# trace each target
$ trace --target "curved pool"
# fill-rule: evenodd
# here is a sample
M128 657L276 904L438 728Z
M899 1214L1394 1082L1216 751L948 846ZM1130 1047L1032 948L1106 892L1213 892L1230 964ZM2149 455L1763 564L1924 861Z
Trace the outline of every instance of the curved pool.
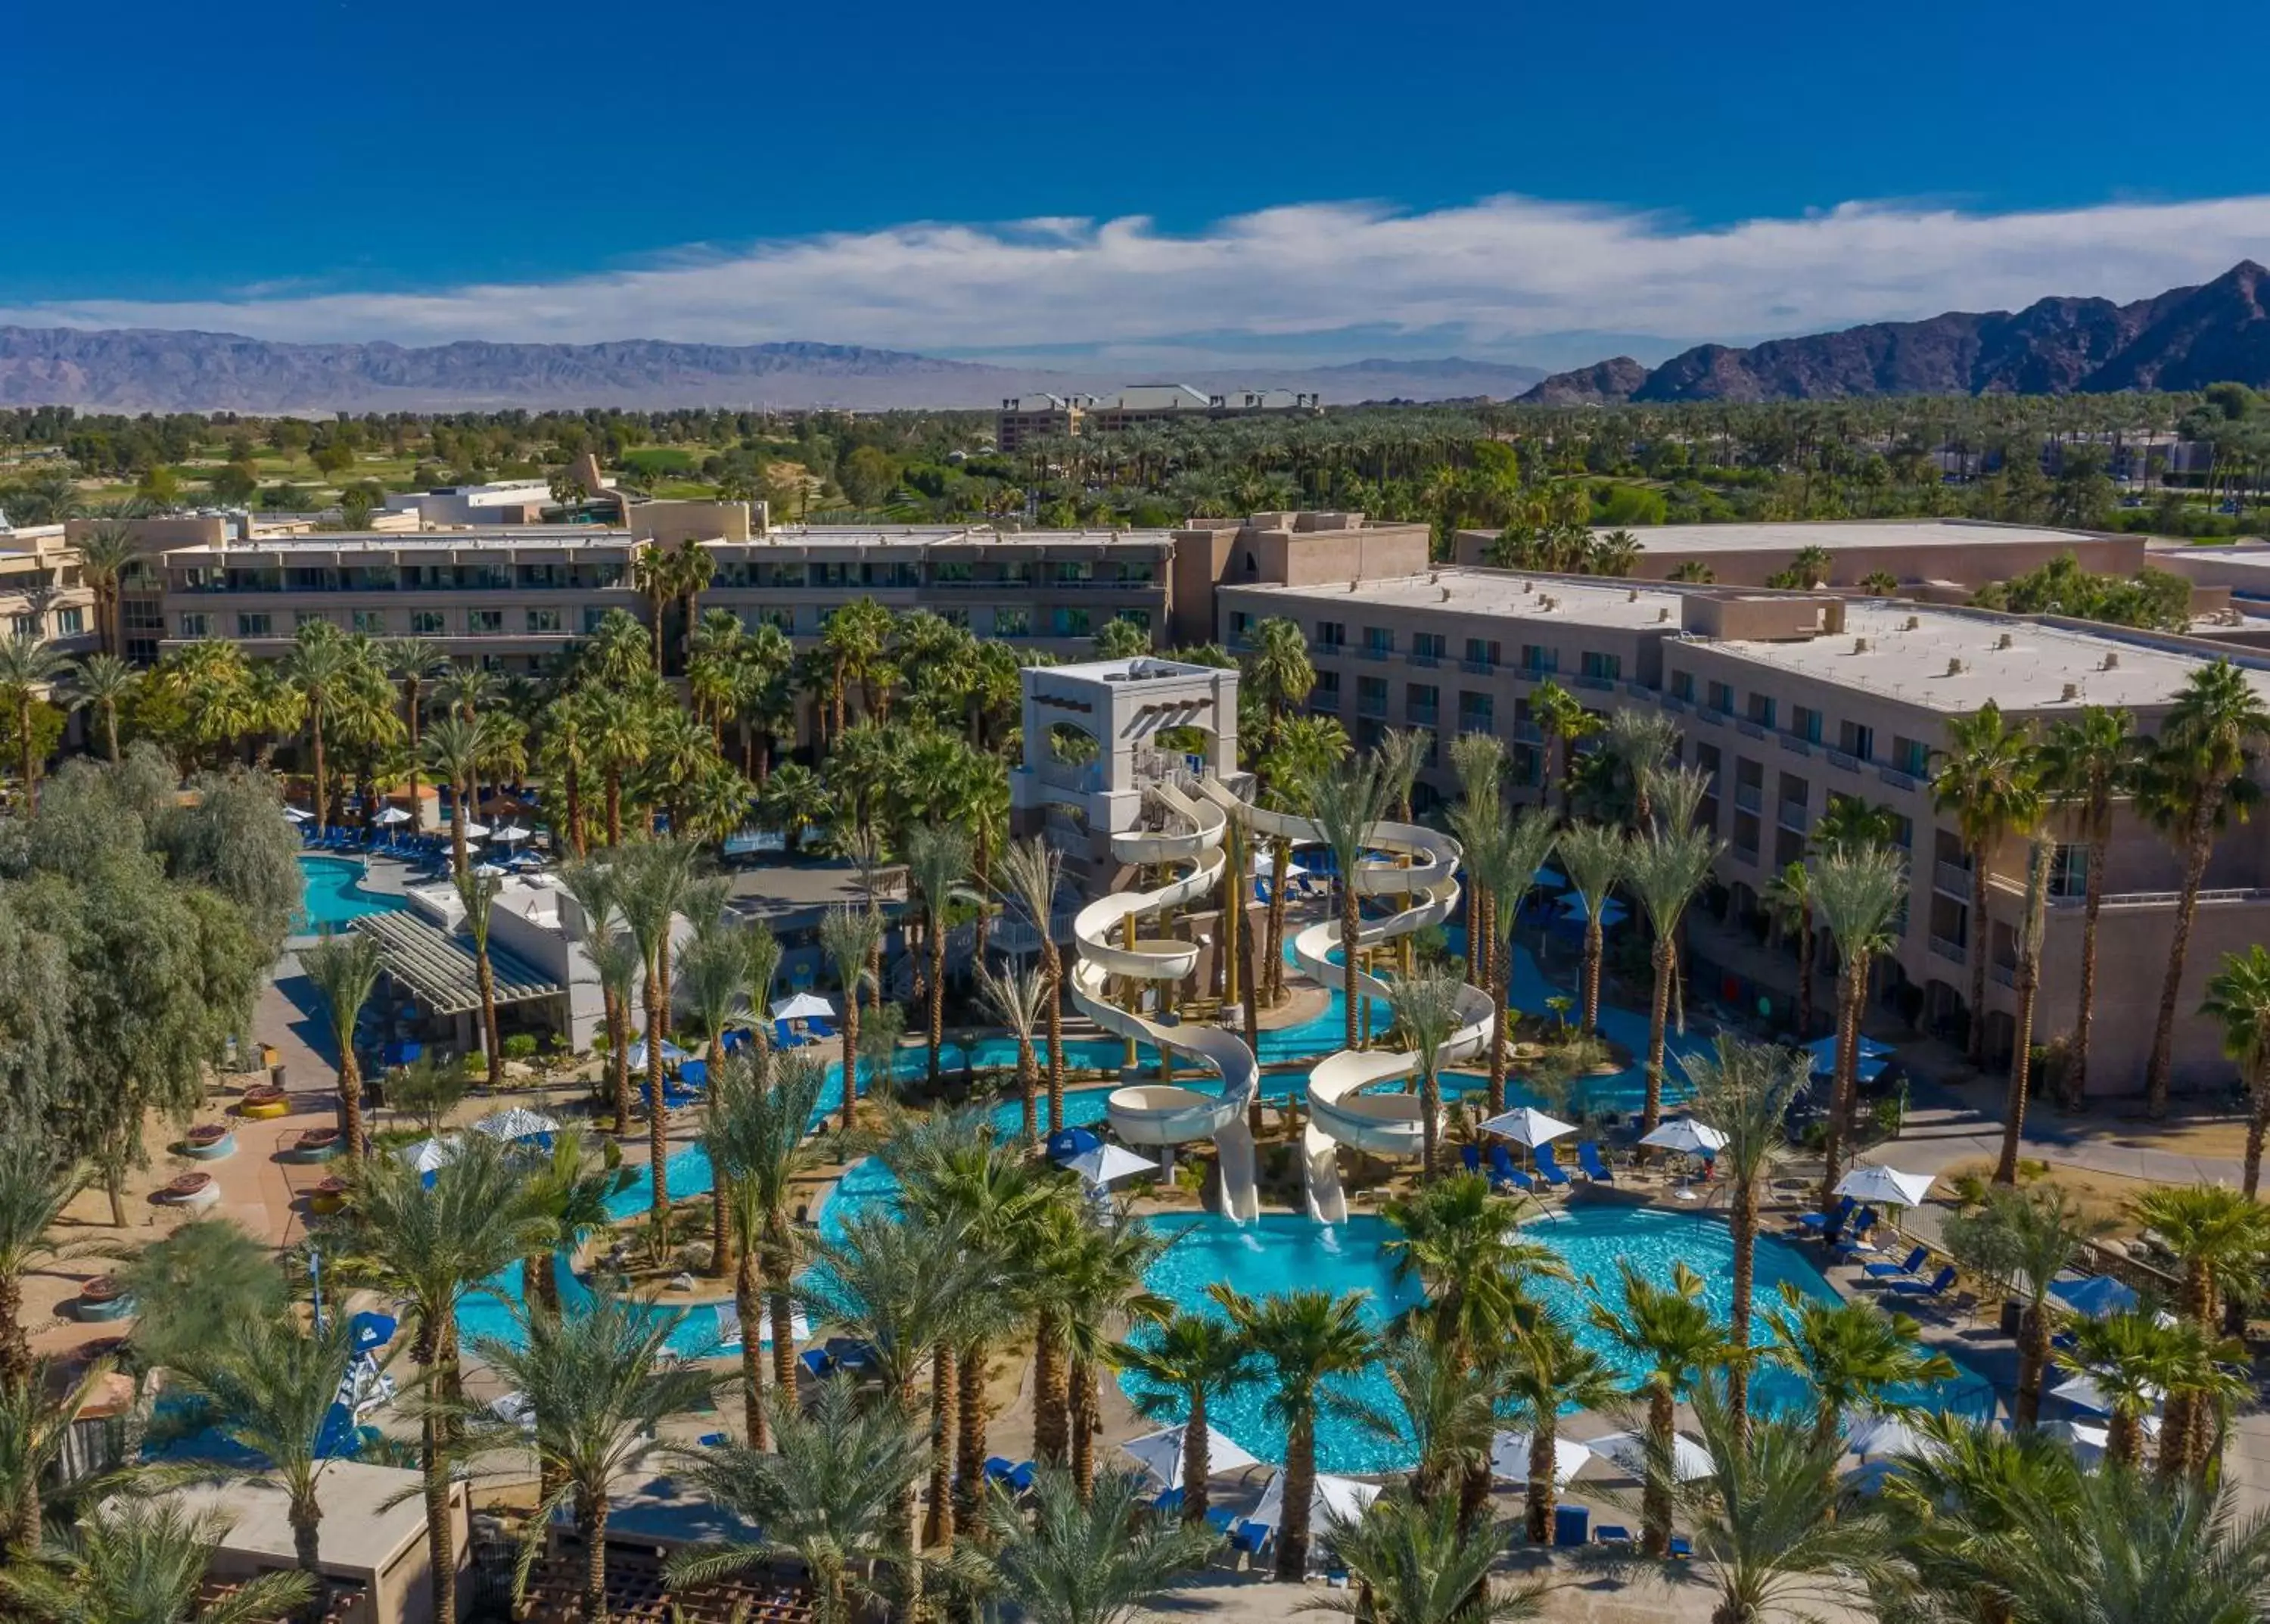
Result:
M326 935L345 927L355 918L375 913L398 911L407 906L402 897L367 890L360 883L364 866L360 859L302 854L295 857L302 876L302 900L292 928L295 935Z

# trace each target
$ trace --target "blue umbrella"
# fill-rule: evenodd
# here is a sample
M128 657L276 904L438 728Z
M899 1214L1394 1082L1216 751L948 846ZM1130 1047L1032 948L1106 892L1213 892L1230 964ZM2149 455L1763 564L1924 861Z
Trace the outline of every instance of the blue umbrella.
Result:
M1097 1148L1102 1143L1100 1137L1088 1129L1073 1126L1065 1128L1049 1137L1046 1142L1046 1153L1052 1161L1063 1163Z
M367 1352L386 1345L397 1331L397 1323L395 1318L376 1312L365 1312L355 1315L350 1322L353 1349L358 1353Z
M1554 891L1562 891L1568 888L1568 882L1563 875L1551 866L1539 866L1532 874L1532 883L1539 888Z
M1600 909L1599 921L1604 929L1622 923L1628 916L1628 910L1623 904L1612 898L1605 901ZM1590 911L1586 900L1580 894L1572 894L1562 899L1559 906L1569 913L1576 923L1588 923Z
M687 1060L681 1064L679 1070L679 1080L685 1086L696 1088L706 1086L708 1077L706 1062L700 1060Z
M1894 1052L1892 1047L1861 1034L1857 1040L1856 1074L1860 1081L1872 1081L1885 1070ZM1837 1036L1831 1034L1803 1046L1813 1058L1812 1072L1815 1076L1833 1075L1836 1059Z
M2138 1292L2110 1276L2094 1275L2073 1280L2053 1281L2048 1290L2075 1311L2091 1318L2102 1318L2135 1308L2139 1300Z

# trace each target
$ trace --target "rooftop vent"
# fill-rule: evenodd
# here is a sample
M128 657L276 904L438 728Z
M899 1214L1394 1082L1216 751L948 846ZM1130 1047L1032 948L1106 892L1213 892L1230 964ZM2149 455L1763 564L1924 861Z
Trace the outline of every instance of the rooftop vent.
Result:
M2067 702L2078 700L2081 694L2079 683L2068 681L2063 685L2061 692L2061 700Z
M1447 587L1441 587L1439 590L1439 601L1446 603L1451 600L1453 595L1451 590Z
M1524 577L1520 583L1520 591L1525 595L1534 590L1535 582L1532 580Z
M1993 646L1996 650L2009 650L2015 645L2013 634L2006 631L1998 635Z
M1871 649L1870 640L1864 636L1856 636L1853 641L1851 652L1856 655L1867 654Z
M1628 590L1627 603L1636 603L1639 599L1639 591L1636 589L1631 589Z
M1668 622L1672 616L1672 610L1667 606L1658 607L1658 622Z
M1953 657L1948 660L1945 675L1951 677L1957 676L1964 673L1966 667L1965 663L1959 657Z
M2104 656L2099 668L2103 671L2112 671L2118 667L2118 656L2117 651L2108 651Z
M1351 593L1355 593L1360 590L1361 582L1361 578L1351 578L1346 590Z

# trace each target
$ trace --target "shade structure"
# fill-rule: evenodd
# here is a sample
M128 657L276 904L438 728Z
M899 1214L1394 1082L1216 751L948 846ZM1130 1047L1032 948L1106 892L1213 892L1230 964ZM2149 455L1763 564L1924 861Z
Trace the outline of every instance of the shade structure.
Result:
M1649 1446L1641 1434L1626 1431L1608 1434L1584 1442L1591 1453L1605 1457L1634 1478L1645 1477ZM1673 1434L1672 1464L1674 1479L1681 1483L1710 1475L1714 1470L1710 1455L1702 1445L1683 1434Z
M373 821L380 826L393 827L411 821L412 814L404 809L389 805L375 815Z
M367 1311L352 1316L349 1325L353 1350L358 1353L368 1352L384 1346L391 1340L397 1328L397 1322L394 1317L377 1312Z
M466 840L478 840L487 838L491 833L490 827L477 821L468 820L462 825L461 832Z
M1668 1118L1638 1141L1642 1146L1693 1155L1714 1155L1726 1144L1726 1135L1716 1129L1687 1116Z
M1564 876L1558 871L1549 866L1539 866L1532 874L1532 884L1541 889L1558 892L1567 889L1568 883Z
M1527 1482L1531 1473L1533 1435L1526 1431L1502 1431L1494 1436L1490 1465L1493 1477L1515 1483ZM1577 1472L1595 1457L1591 1449L1569 1438L1556 1435L1554 1446L1554 1476L1556 1486L1564 1489Z
M511 1142L555 1133L560 1125L550 1117L522 1107L513 1107L482 1118L473 1125L473 1131L504 1142Z
M687 1052L664 1038L661 1042L660 1054L665 1064L679 1064L691 1057ZM634 1068L643 1068L648 1063L648 1042L642 1038L632 1045L628 1056L628 1063Z
M2096 1466L2102 1459L2110 1443L2110 1427L2084 1421L2062 1420L2043 1423L2043 1433L2071 1446L2080 1465L2088 1469ZM2140 1430L2146 1441L2156 1440L2160 1428L2158 1418L2147 1416L2140 1419Z
M1939 1452L1943 1447L1918 1429L1907 1417L1851 1408L1844 1413L1843 1422L1848 1449L1864 1458L1897 1454L1928 1454Z
M514 822L494 831L493 839L508 843L515 843L530 838L532 832L529 828Z
M1532 1148L1577 1131L1575 1126L1533 1108L1521 1107L1485 1120L1479 1125L1482 1131Z
M1892 1048L1864 1035L1858 1036L1856 1058L1856 1072L1861 1081L1872 1081L1887 1067L1894 1053ZM1833 1073L1836 1058L1837 1035L1831 1034L1804 1045L1805 1049L1813 1058L1812 1071L1814 1075L1826 1076Z
M1092 1186L1106 1187L1122 1178L1159 1171L1158 1162L1116 1144L1104 1143L1070 1160L1065 1165Z
M1176 1427L1136 1438L1119 1446L1165 1489L1172 1490L1184 1487L1183 1473L1186 1427ZM1206 1429L1209 1470L1215 1474L1241 1472L1265 1464L1211 1425Z
M2093 1275L2073 1280L2052 1281L2048 1291L2073 1310L2091 1318L2103 1318L2135 1308L2140 1299L2136 1290L2109 1276Z
M312 819L312 812L296 806L287 805L282 809L286 819L296 823L307 821Z
M1936 1180L1932 1174L1908 1173L1874 1164L1856 1165L1836 1185L1835 1193L1865 1203L1907 1207L1920 1206Z
M447 1165L456 1157L457 1140L453 1137L427 1138L404 1147L398 1153L404 1162L420 1174L430 1174Z
M1628 917L1628 909L1621 902L1610 897L1603 902L1599 914L1599 923L1604 929L1618 924ZM1562 900L1560 906L1577 923L1589 922L1591 909L1582 894L1573 894Z
M1075 1159L1099 1148L1103 1144L1099 1135L1086 1128L1073 1126L1062 1129L1047 1138L1045 1148L1048 1158L1059 1165L1067 1165Z
M1346 1520L1357 1519L1381 1492L1380 1487L1353 1479L1319 1473L1315 1479L1310 1508L1311 1532L1320 1531L1333 1515ZM1257 1506L1246 1520L1273 1530L1281 1524L1284 1495L1284 1472L1274 1473Z
M523 1431L533 1432L536 1427L536 1411L533 1404L523 1392L512 1391L499 1396L486 1405L487 1413L499 1422L516 1427Z
M2062 1399L2080 1408L2102 1414L2111 1414L2113 1407L2111 1400L2093 1374L2082 1371L2050 1390L2050 1396ZM2155 1406L2164 1399L2165 1392L2154 1385L2146 1389L2147 1396Z
M807 991L775 1002L770 1007L771 1018L777 1020L832 1019L836 1012L833 1003L824 997Z
M508 871L496 864L485 862L472 866L471 872L475 878L487 879L500 879L506 877Z

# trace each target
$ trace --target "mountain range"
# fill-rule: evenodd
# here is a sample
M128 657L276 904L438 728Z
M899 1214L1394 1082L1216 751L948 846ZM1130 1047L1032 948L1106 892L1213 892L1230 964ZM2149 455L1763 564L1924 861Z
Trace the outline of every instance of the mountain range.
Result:
M1548 377L1519 398L1532 404L1560 405L1719 401L1747 403L1925 394L2058 394L2135 389L2192 389L2225 380L2270 387L2270 270L2245 260L2207 285L2175 289L2125 305L2097 298L2045 298L2017 312L1950 312L1922 321L1873 323L1829 333L1774 340L1742 349L1707 344L1682 352L1651 369L1625 356Z

